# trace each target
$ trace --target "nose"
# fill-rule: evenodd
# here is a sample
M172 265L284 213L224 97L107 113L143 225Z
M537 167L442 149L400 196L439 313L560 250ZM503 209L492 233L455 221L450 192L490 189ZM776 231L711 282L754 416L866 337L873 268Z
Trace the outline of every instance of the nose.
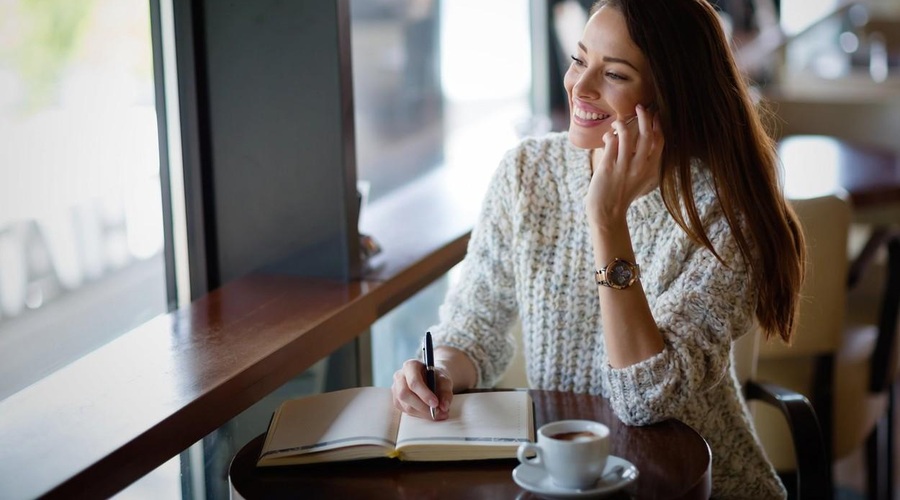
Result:
M594 99L599 98L600 94L599 87L596 83L596 79L594 73L590 71L585 71L578 75L577 75L573 85L573 95L581 98L590 99Z

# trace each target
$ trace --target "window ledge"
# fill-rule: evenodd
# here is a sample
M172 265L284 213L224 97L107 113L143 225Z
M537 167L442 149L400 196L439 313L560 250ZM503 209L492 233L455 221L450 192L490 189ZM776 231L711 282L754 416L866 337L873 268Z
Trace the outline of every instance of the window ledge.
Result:
M189 306L158 317L0 402L0 483L10 498L111 496L199 440L369 327L375 320L448 271L463 258L478 205L452 188L449 169L441 168L366 208L361 230L375 237L384 250L371 261L371 268L363 280L348 283L316 278L255 274L238 279L198 299ZM471 185L468 192L483 193Z

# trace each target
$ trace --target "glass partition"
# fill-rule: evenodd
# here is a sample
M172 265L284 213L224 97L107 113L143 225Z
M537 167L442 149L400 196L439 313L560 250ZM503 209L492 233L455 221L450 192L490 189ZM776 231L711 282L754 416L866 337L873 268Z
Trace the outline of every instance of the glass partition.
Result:
M550 126L534 116L531 107L531 71L530 2L526 0L495 0L488 3L475 0L454 0L440 3L440 86L442 90L443 130L441 140L443 157L440 165L451 170L453 178L460 181L445 188L467 193L473 206L479 206L488 180L498 165L505 151L513 147L523 135L543 132ZM452 271L380 319L371 327L373 385L389 386L393 372L407 359L418 355L425 329L437 322L437 310L457 272Z
M0 2L0 400L166 310L167 298L163 245L164 241L149 7L144 0L41 1L11 0Z

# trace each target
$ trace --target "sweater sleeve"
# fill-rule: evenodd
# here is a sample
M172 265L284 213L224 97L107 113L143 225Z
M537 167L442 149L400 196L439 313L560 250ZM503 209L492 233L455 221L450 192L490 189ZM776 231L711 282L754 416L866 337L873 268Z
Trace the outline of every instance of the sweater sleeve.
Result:
M513 237L511 207L513 203L515 177L519 156L514 149L506 154L490 183L468 245L467 253L460 266L461 273L457 282L452 285L439 311L439 323L431 329L437 346L450 346L465 352L475 364L478 374L476 387L490 387L500 378L515 353L515 341L508 331L517 313L511 246Z
M616 415L628 425L645 425L682 413L683 406L691 404L695 395L709 390L725 380L730 368L731 341L746 332L753 322L756 296L750 286L750 279L747 267L724 219L720 219L707 229L710 239L722 258L727 262L727 267L705 248L695 248L669 287L661 293L651 308L664 342L664 349L659 354L625 368L608 370L609 398Z

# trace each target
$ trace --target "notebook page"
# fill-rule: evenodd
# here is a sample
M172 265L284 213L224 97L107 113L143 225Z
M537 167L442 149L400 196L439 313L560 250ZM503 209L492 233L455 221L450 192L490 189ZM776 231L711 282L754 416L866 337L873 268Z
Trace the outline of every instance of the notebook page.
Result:
M400 413L393 408L390 388L363 387L332 392L286 401L277 414L264 447L263 455L299 454L323 451L353 445L369 444L393 448L395 441L396 430Z
M455 395L451 407L449 420L433 421L429 419L413 417L406 414L402 415L397 440L397 446L408 444L442 443L451 444L506 444L529 441L532 436L531 421L532 405L530 397L526 391L499 391Z

